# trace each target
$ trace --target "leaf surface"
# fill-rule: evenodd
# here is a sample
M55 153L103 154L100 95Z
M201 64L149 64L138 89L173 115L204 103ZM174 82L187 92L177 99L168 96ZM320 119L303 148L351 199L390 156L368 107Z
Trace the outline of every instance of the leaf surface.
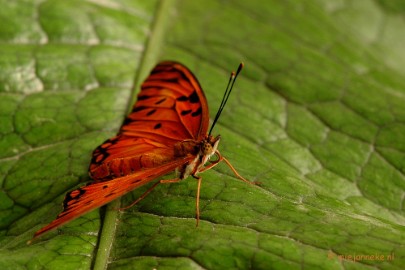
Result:
M401 269L405 263L404 193L405 187L405 95L403 46L405 42L404 21L405 4L401 1L256 1L46 1L3 1L0 16L3 22L0 27L0 220L0 269L42 268L47 269L298 269ZM213 118L220 101L230 72L242 59L246 66L213 133L222 135L220 150L245 178L261 182L261 186L251 186L237 180L224 164L202 174L200 227L195 227L195 205L196 181L190 178L177 184L161 185L137 205L123 212L114 209L129 204L143 193L149 186L136 190L111 205L89 213L27 245L34 232L57 216L65 193L89 181L87 170L92 150L116 132L135 98L138 87L153 66L160 60L174 60L184 63L195 73L205 91Z

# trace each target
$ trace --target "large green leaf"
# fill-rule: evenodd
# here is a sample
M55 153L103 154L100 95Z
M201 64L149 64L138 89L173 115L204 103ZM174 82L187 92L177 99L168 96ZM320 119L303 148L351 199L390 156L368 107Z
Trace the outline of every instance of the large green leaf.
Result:
M126 269L192 269L247 269L325 268L332 269L401 269L405 264L405 218L404 213L405 163L405 55L402 48L405 43L405 2L374 0L350 1L333 0L291 1L132 1L128 0L102 1L2 0L0 12L0 169L1 173L0 212L0 269ZM60 211L64 193L88 182L87 169L94 148L117 131L125 114L132 104L139 84L158 60L176 60L184 63L196 74L205 90L213 117L218 106L230 72L242 59L246 65L215 131L222 135L220 150L245 178L261 182L260 186L248 185L238 180L224 164L204 173L201 194L201 221L197 229L194 217L196 181L191 178L177 184L161 185L139 204L123 212L114 209L133 201L149 187L140 188L108 206L85 215L27 245L34 232L54 219Z

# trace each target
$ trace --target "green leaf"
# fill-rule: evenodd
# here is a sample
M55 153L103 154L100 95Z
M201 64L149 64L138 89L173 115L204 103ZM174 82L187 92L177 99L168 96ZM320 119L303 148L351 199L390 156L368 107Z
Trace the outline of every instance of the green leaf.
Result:
M299 269L401 269L405 263L405 137L404 28L405 2L373 0L353 1L330 0L292 1L132 1L128 0L106 1L20 1L1 1L0 50L0 262L0 269ZM249 185L237 179L224 163L203 174L200 202L201 220L196 229L195 210L196 181L191 178L176 184L161 185L137 205L122 212L115 209L129 204L145 192L150 185L139 188L106 207L91 212L26 245L36 231L53 220L60 211L65 193L90 181L87 171L92 151L102 142L116 133L126 113L133 103L140 84L158 61L168 59L185 63L197 76L207 96L211 118L215 115L230 73L243 59L245 66L214 133L222 136L220 151L246 179L261 182L259 186Z

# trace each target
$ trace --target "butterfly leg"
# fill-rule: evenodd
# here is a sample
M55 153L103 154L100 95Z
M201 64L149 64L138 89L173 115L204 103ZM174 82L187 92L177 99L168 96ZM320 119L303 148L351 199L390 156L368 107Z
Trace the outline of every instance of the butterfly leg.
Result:
M246 179L240 175L228 160L224 157L222 157L222 159L229 167L235 175L236 177L245 182L249 184L253 184L253 185L257 184L256 182L252 182Z
M217 155L218 159L214 161L209 161L212 163L201 170L199 171L204 171L209 169L217 165L219 162L224 161L232 171L234 173L237 178L249 184L254 184L252 185L260 184L257 182L252 182L246 179L238 173L234 167L232 165L226 158L222 156L218 150L216 150L215 153Z
M200 169L199 172L200 173L210 169L214 167L219 164L222 160L223 158L217 150L215 153L217 155L218 159L213 161L209 160L210 163L212 163L208 165L203 168Z
M196 204L196 227L198 227L199 223L200 216L199 203L200 195L200 191L202 179L202 177L196 175L192 175L193 177L197 179L198 183L197 187Z
M125 210L129 208L130 208L139 202L147 196L156 186L160 184L171 183L175 183L180 181L182 179L178 178L173 179L161 180L157 182L153 185L137 199L129 205L118 209L121 211Z

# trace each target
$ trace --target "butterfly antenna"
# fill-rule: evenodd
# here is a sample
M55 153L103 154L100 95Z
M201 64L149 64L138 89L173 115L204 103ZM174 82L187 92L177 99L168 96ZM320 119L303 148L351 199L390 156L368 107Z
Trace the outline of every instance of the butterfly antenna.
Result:
M232 90L237 77L244 66L244 64L245 63L241 62L235 74L234 70L233 72L232 72L226 88L225 92L218 110L215 117L212 125L210 129L209 134L210 135L222 112L222 111L226 104L230 94Z

